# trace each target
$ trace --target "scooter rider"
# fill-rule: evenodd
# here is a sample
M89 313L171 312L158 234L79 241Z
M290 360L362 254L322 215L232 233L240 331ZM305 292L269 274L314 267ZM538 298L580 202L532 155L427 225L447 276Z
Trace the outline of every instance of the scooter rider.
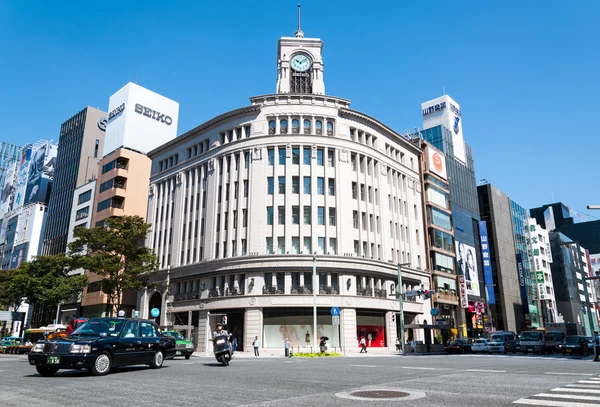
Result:
M213 332L213 339L217 337L218 336L228 336L228 333L225 329L224 331L221 323L217 323L216 326L216 331Z

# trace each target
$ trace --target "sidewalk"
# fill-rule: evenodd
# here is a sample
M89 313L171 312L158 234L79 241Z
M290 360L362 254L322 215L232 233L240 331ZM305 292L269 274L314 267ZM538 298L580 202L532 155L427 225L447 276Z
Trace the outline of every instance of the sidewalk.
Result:
M337 351L341 353L343 357L361 358L378 357L400 357L403 355L399 352L391 352L387 350L382 350L374 348L368 349L367 353L360 353L360 350L351 349L353 351L340 352L339 349ZM259 358L285 358L284 349L270 349L260 349L260 354ZM255 358L253 350L249 352L241 351L235 351L234 358L240 359ZM432 353L407 353L406 357L421 357L441 355L446 355L445 351ZM205 357L214 358L213 353L195 352L191 355L194 357ZM329 353L335 350L329 349ZM301 353L305 351L300 348Z

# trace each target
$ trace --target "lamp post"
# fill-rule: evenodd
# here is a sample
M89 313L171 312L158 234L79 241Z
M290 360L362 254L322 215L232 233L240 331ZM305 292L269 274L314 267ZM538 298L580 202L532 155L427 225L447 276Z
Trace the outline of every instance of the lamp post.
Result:
M398 296L399 304L399 313L400 331L399 333L401 345L402 355L405 356L405 349L404 326L404 320L402 290L402 281L401 270L403 266L410 266L412 263L398 263L397 266L398 279L396 292Z
M316 272L316 252L314 252L313 257L312 267L313 275L313 285L312 289L313 293L313 335L314 349L317 349L317 299L316 295L318 287L318 284Z

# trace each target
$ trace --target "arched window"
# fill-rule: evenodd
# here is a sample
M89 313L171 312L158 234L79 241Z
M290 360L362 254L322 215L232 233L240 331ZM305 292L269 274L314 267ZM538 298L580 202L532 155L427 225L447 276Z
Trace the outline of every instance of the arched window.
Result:
M333 123L329 121L327 121L327 135L329 136L333 136Z
M269 134L275 134L276 132L276 122L275 120L271 120L268 122L269 130Z
M320 135L321 133L322 135L322 122L319 120L317 120L315 124L316 130L316 134Z
M287 120L284 119L280 121L280 131L282 134L286 134L288 131L288 124Z
M292 122L292 133L297 134L301 133L300 132L300 125L299 120L295 119L293 119Z
M310 134L311 130L311 121L307 119L305 119L303 125L304 123L304 134Z

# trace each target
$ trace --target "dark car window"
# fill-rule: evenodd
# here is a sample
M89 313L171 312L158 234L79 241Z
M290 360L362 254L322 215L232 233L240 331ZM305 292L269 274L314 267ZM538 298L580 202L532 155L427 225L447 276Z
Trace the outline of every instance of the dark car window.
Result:
M538 341L542 339L542 333L538 332L522 332L521 335L521 340L526 341Z
M125 328L122 332L121 337L127 338L132 337L138 337L140 336L139 331L139 325L138 321L127 321Z
M565 342L568 344L577 344L581 343L581 338L577 336L567 336Z
M91 319L87 321L72 333L72 336L100 336L100 334L104 334L115 337L118 336L126 320L120 319L99 318L97 319Z
M158 335L158 331L153 323L149 322L142 322L140 323L141 327L141 336L144 337L157 337Z

